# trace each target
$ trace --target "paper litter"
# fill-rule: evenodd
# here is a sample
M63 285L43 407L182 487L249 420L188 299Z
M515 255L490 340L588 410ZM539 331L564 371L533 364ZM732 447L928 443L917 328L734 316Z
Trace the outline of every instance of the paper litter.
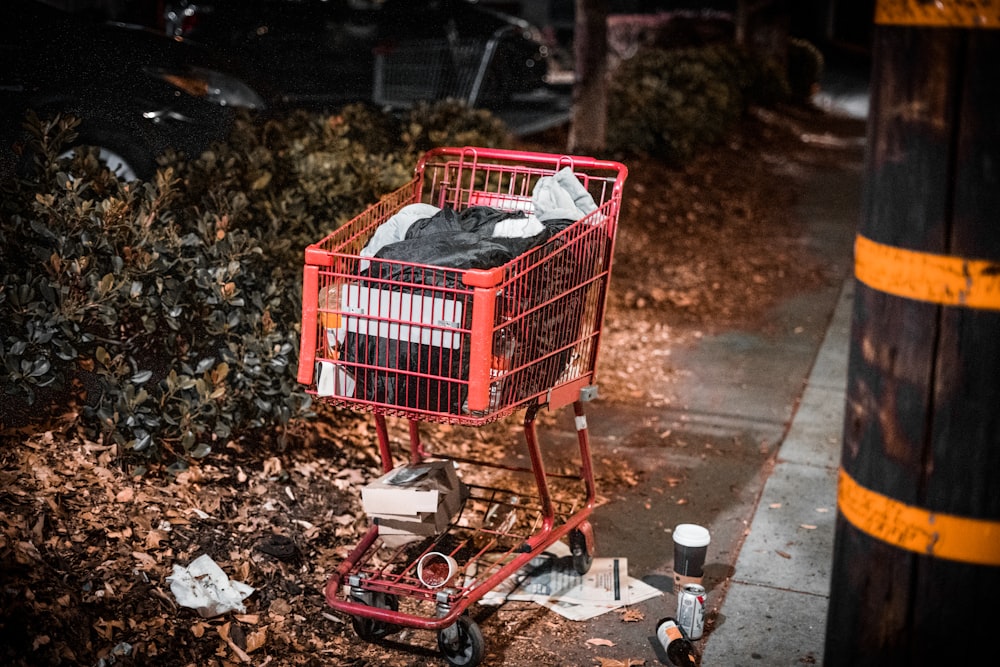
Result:
M231 611L246 612L243 601L256 590L243 582L231 581L225 573L206 553L194 560L186 567L175 564L171 575L166 578L179 605L197 610L203 618L211 618Z

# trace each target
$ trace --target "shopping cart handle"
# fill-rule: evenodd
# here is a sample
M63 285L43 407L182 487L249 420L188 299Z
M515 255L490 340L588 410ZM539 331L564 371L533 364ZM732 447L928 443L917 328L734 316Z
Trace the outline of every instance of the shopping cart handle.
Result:
M463 272L463 282L470 287L477 287L486 288L498 286L503 278L504 273L503 266L489 269L469 269Z

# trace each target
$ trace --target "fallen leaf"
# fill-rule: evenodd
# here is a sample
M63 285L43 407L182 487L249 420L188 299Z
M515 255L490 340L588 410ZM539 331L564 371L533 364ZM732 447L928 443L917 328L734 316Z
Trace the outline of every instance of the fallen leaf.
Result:
M267 628L266 626L247 635L246 640L246 652L251 653L265 645L267 638Z
M264 461L263 472L264 477L271 477L279 475L282 470L282 464L280 459L276 457L272 457Z
M789 560L792 556L788 553L781 550L776 550L776 553L780 556Z
M251 662L252 660L248 654L236 644L230 636L230 630L231 624L227 622L222 626L218 627L217 631L219 635L242 662L247 663Z
M782 503L774 502L776 503L771 503L769 506L770 509L777 509L782 507Z
M618 659L597 657L599 658L595 658L595 664L597 664L601 667L638 667L645 664L645 660L641 660L629 658L623 661Z
M124 622L116 620L110 621L100 618L97 622L93 623L93 627L105 640L109 641L113 640L114 633L115 629L123 631L125 630Z
M291 605L283 599L277 598L270 603L268 610L271 615L286 616L291 612Z
M161 543L169 539L169 535L164 531L157 529L152 529L147 535L145 545L147 549L155 550L164 547Z
M818 527L816 525L808 524L800 524L800 527L804 529L810 530L814 530Z
M139 569L147 571L153 569L157 564L156 559L147 553L137 551L133 551L131 555L139 562Z
M613 642L609 640L601 638L590 638L584 643L594 646L603 646L612 647L616 645Z
M645 615L637 609L627 608L620 613L622 622L637 622L645 619Z

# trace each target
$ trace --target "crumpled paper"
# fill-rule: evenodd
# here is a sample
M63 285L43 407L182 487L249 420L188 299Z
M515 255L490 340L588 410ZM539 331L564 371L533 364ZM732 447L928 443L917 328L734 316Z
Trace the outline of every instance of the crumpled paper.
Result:
M255 592L254 588L241 582L231 581L225 573L209 555L205 554L194 560L186 567L175 564L171 575L166 578L179 605L197 610L203 618L211 618L231 611L246 612L243 600Z

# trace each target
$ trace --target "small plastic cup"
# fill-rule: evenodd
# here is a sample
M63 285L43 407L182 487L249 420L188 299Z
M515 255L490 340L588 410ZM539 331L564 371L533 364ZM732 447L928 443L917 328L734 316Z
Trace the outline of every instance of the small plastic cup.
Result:
M439 552L429 552L421 557L417 564L417 575L422 584L429 588L440 588L452 580L458 570L456 560L449 555Z
M678 524L673 531L674 559L674 593L678 593L684 585L692 583L702 584L703 572L707 554L707 549L710 542L710 533L706 528L695 524Z

